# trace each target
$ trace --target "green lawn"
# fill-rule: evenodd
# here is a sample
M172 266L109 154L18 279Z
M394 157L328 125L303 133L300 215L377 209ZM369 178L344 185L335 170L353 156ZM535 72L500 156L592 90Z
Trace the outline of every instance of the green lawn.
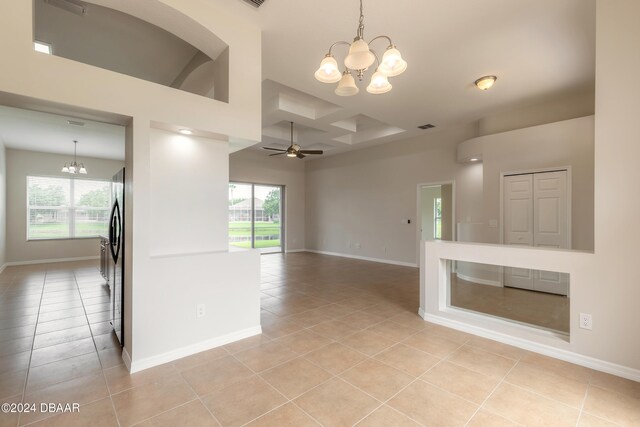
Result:
M258 240L254 243L256 248L260 248L279 247L280 245L280 240ZM237 247L246 248L250 248L250 241L245 241L243 242L231 242L230 245Z
M42 239L53 238L68 237L69 233L69 228L68 224L60 223L49 223L45 224L31 224L29 227L29 239ZM76 224L76 237L82 237L102 235L106 235L108 231L108 227L106 223L85 223L81 222Z
M255 235L260 236L279 235L281 227L279 223L263 223L257 222L255 225ZM250 237L251 233L251 222L229 222L229 236L243 236Z
M251 236L251 222L229 222L229 236L238 237L246 237L247 241L230 242L230 245L243 248L250 248L251 244L250 240ZM255 222L255 236L280 236L281 228L280 223L269 223ZM280 246L280 239L264 240L255 240L255 248L263 248L276 247Z

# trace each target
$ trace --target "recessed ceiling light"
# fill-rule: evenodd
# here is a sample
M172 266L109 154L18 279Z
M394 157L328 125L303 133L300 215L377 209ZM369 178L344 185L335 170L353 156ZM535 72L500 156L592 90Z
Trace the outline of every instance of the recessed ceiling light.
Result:
M471 158L470 160L471 162L475 162L479 160L478 158Z
M192 131L188 129L180 129L179 132L185 135L189 135L193 134L193 131Z
M34 42L34 49L35 51L47 54L51 54L51 45L43 42L35 41Z
M480 78L475 81L475 85L480 89L483 90L487 90L491 88L494 84L498 77L490 75L488 76L484 76Z

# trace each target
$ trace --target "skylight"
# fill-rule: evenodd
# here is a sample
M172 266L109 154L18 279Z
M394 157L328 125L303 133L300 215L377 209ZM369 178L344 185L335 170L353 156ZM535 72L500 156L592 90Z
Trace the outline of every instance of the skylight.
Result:
M42 42L36 41L34 41L34 49L35 51L47 54L51 54L51 45Z

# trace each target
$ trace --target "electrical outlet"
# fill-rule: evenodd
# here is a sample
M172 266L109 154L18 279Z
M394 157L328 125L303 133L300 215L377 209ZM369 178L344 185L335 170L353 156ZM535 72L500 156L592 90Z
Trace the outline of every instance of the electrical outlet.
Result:
M355 243L355 247L356 249L360 249L361 247L360 243Z
M197 307L197 318L201 318L205 316L206 314L206 309L205 304L198 304Z
M592 330L593 324L592 319L592 315L590 314L580 313L580 318L579 327L583 329Z

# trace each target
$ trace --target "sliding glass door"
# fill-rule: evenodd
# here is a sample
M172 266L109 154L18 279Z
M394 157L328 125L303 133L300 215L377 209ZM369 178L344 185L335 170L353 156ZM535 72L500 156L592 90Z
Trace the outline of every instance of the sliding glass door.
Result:
M283 186L237 183L231 182L229 186L229 245L246 248L257 248L263 253L283 252L283 231L282 210Z

